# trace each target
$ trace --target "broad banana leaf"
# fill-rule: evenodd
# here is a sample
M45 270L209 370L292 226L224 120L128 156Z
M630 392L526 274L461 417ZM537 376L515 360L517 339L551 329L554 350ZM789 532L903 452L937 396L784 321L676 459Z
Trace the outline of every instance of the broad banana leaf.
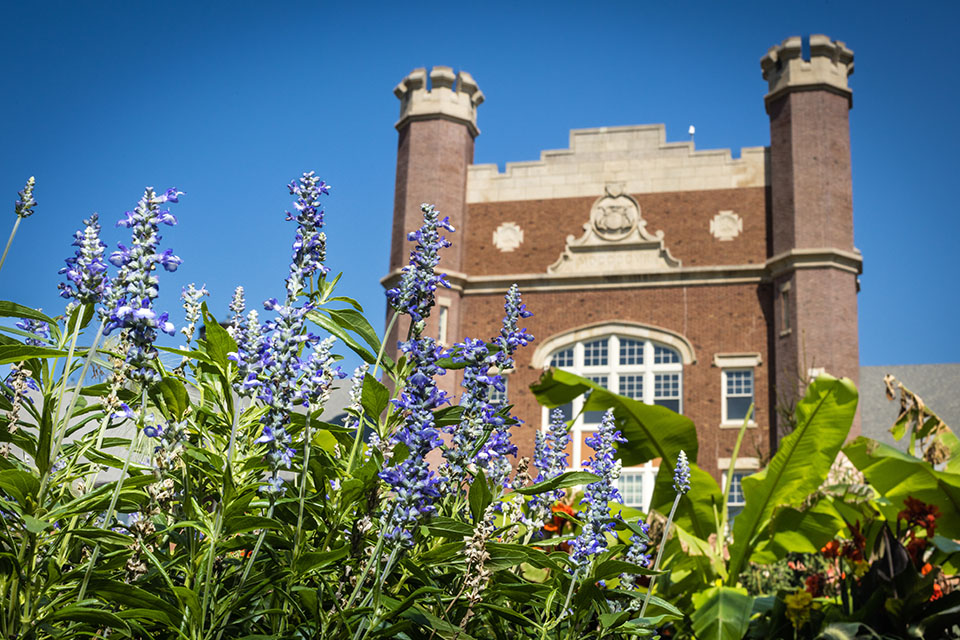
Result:
M838 379L822 374L808 388L805 396L796 406L797 427L781 443L779 449L765 469L741 480L746 504L734 522L734 541L730 553L728 584L734 584L754 549L768 531L771 518L778 507L797 507L814 491L822 485L834 460L848 434L856 411L858 396L855 386L849 379Z
M948 538L960 538L960 474L935 470L929 463L889 446L864 437L860 437L844 448L844 452L855 466L863 473L866 479L878 492L889 500L898 511L903 508L905 498L911 497L939 507L941 515L937 522L937 533Z
M747 632L753 607L753 598L747 594L746 590L723 586L717 586L693 595L694 608L691 619L695 636L700 640L741 640Z

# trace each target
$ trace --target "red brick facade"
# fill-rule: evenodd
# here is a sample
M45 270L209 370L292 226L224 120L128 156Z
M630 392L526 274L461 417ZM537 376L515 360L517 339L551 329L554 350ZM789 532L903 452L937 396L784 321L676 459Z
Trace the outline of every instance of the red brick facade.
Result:
M434 68L434 96L418 69L398 89L401 106L391 271L383 283L392 284L410 249L404 234L420 225L420 202L431 202L458 227L442 263L454 287L437 295L445 309L448 345L467 336L488 339L498 331L506 288L516 281L533 316L524 323L538 340L518 353L516 370L509 375L510 401L525 424L514 436L522 455L532 455L534 429L542 425L541 411L527 388L541 375L543 362L532 363L535 346L579 327L624 323L680 337L694 354L682 367L682 408L699 429L699 466L719 476L721 460L730 456L738 430L722 423L723 358L752 357L756 414L740 455L763 460L777 441L777 405L793 402L800 382L813 367L856 379L858 366L856 290L860 258L853 245L848 112L851 97L845 80L852 67L852 54L840 43L812 36L813 61L801 58L799 39L789 39L764 57L764 76L770 83L767 105L771 123L770 148L746 150L738 160L725 151L697 151L691 143L665 143L662 128L644 127L574 131L570 150L546 152L540 162L519 163L502 173L491 167L472 166L476 119L476 84L454 89L449 68ZM629 238L606 236L595 212L605 200L627 197L635 211ZM428 332L438 333L437 312L428 322ZM497 238L506 226L512 235L507 244ZM429 116L432 101L439 105L434 120Z

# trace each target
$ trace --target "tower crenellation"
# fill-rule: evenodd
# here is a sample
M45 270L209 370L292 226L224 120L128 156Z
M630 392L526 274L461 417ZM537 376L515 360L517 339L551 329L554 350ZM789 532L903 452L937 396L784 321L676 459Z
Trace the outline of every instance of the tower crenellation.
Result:
M428 119L446 119L465 124L474 138L480 133L477 127L477 108L484 100L484 95L471 75L463 70L455 74L451 68L446 66L434 66L428 75L425 68L415 69L402 80L394 89L394 93L401 102L399 119L395 126L398 130L410 121Z
M770 88L766 98L768 103L786 90L798 88L808 89L821 88L849 96L848 76L852 75L854 69L853 52L841 41L835 41L824 35L817 34L809 36L809 56L804 56L803 38L797 36L789 37L780 44L770 48L761 61L763 76Z

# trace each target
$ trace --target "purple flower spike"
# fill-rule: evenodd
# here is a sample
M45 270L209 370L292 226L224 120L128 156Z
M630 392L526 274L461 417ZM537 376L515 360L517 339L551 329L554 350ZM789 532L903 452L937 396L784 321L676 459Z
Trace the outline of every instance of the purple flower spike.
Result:
M156 195L153 189L148 187L136 208L117 224L130 228L132 236L130 249L120 244L109 260L120 269L117 275L107 288L103 300L102 314L106 322L104 333L108 334L117 329L128 329L130 344L125 360L131 367L130 378L146 384L159 380L159 374L152 364L159 354L153 345L158 331L173 332L173 327L166 314L157 315L152 306L159 293L158 287L159 281L154 272L159 264L171 272L182 262L169 250L158 254L157 245L161 239L158 233L158 225L162 222L168 223L169 213L160 210L158 205L169 200L167 195Z
M583 464L601 479L586 486L581 505L586 505L586 509L581 512L583 523L581 532L572 544L571 557L578 566L583 567L589 564L591 557L607 549L606 533L612 531L615 526L610 520L610 503L623 505L622 498L614 483L620 472L620 463L615 458L615 443L626 441L616 427L612 410L607 410L596 433L585 439L585 443L594 449L594 455Z
M27 181L23 191L18 192L19 199L15 202L15 214L20 218L27 218L34 214L33 208L38 204L33 197L33 192L35 184L35 179L32 175Z
M21 322L17 322L15 326L23 331L34 335L36 338L25 338L24 343L31 346L48 346L50 339L49 323L42 321L25 318L21 318Z
M105 245L100 238L101 225L99 223L98 214L94 213L89 219L83 221L85 226L84 230L75 232L73 246L77 247L75 255L66 259L66 266L59 270L59 274L65 274L68 282L59 284L61 297L74 300L68 305L68 312L77 304L95 304L101 300L107 285L107 267L103 259Z

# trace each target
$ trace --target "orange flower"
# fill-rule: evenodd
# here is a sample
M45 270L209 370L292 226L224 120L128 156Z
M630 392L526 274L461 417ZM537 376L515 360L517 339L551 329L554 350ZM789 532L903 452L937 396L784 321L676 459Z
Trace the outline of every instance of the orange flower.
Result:
M835 540L831 540L825 545L821 548L821 552L825 557L829 559L833 559L839 556L840 546L839 541Z

